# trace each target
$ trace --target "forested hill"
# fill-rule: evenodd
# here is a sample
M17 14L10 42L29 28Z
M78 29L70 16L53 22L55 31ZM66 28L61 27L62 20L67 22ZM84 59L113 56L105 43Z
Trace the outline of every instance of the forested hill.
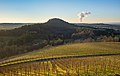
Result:
M25 53L25 52L34 51L32 50L43 48L47 46L53 46L60 45L73 42L83 42L100 41L108 41L106 42L113 41L120 41L120 32L119 30L109 29L100 28L96 28L85 26L77 26L77 25L66 22L60 19L54 18L55 19L50 19L48 22L39 24L26 25L21 27L10 30L1 30L0 33L0 58L3 58L18 54Z
M26 33L30 33L33 34L31 33L38 34L40 35L41 34L48 34L49 33L50 34L55 33L59 34L57 33L63 33L63 34L68 31L73 32L71 31L76 30L73 28L77 26L73 24L70 24L62 20L58 19L54 18L56 19L50 19L48 22L39 24L27 25L23 26L19 28L13 29L14 30L1 31L0 34L2 36L6 36L4 35L9 36L20 36Z

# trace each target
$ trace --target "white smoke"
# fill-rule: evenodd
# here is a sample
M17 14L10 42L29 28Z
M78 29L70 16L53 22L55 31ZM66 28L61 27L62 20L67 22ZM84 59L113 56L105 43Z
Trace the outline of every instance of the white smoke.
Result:
M83 19L83 18L89 16L87 15L91 14L91 12L82 12L78 14L78 18L79 16L81 23Z

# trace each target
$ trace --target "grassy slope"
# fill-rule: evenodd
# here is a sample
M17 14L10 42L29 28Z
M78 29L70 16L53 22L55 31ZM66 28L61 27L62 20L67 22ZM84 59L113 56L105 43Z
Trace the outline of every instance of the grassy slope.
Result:
M120 55L120 43L116 42L97 42L93 43L79 43L64 45L52 48L51 48L44 50L40 51L42 50L39 50L32 52L17 56L14 57L7 60L12 60L10 61L14 60L25 59L25 63L27 58L27 61L31 60L35 60L39 59L55 57L72 56L77 56L75 55L79 56L88 55L103 54L117 54L119 53Z

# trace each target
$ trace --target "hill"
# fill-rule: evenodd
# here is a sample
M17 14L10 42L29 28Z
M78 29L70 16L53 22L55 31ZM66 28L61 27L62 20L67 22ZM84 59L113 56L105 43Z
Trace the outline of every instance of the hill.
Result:
M26 25L21 27L10 30L1 30L0 33L0 59L9 57L14 55L21 54L36 50L41 48L41 49L45 47L50 47L54 46L61 45L68 43L79 42L113 42L119 42L120 40L120 32L119 30L109 29L97 28L82 26L78 26L74 24L72 24L60 19L54 18L55 19L50 19L48 22L39 24Z

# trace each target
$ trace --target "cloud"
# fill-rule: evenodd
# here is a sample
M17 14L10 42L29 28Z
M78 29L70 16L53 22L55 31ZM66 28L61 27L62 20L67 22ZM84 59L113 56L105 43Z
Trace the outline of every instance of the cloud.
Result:
M82 12L78 14L78 18L79 16L81 23L83 19L85 17L86 17L92 13L90 12Z

